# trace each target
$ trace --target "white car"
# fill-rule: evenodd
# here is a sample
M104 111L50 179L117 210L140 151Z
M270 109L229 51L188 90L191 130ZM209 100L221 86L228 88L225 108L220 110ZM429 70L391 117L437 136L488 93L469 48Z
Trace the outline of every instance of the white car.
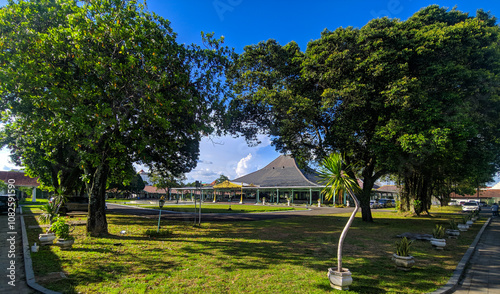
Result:
M464 212L477 211L481 211L481 207L480 207L478 202L467 202L462 205L462 211Z

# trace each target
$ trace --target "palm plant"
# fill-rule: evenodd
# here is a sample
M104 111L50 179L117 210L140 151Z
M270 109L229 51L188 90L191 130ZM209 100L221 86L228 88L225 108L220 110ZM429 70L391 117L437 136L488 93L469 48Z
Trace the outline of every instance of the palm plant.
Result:
M338 247L338 260L337 271L342 273L342 257L343 243L347 233L354 219L355 215L359 209L359 202L355 195L357 193L361 190L355 178L349 175L353 173L353 168L351 165L347 165L339 153L334 153L322 161L319 171L319 174L325 187L322 192L327 200L333 199L334 195L338 195L346 191L347 191L354 201L355 205L355 208L341 234Z

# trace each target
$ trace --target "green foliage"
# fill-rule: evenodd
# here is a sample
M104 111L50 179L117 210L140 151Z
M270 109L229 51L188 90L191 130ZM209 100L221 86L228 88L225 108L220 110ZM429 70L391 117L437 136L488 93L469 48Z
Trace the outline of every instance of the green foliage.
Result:
M59 175L59 171L69 170L68 178L77 178L76 187L84 188L90 199L88 230L94 235L105 234L107 229L104 207L105 193L108 177L121 178L131 163L137 162L149 165L152 169L177 174L189 171L195 167L199 154L199 143L201 136L214 132L223 119L225 93L224 72L231 59L231 51L221 46L222 40L213 39L213 34L202 34L206 47L178 44L168 21L147 10L141 1L98 0L83 4L70 0L55 1L41 0L25 2L10 2L0 10L0 65L0 91L3 128L0 145L9 145L20 163L27 166L31 175L42 177L46 183L55 184L54 174Z
M63 218L57 217L54 223L52 223L51 227L51 231L55 233L57 237L61 239L68 240L73 238L70 234L70 227Z
M183 182L186 178L187 177L183 174L176 175L168 172L151 172L149 176L149 180L152 182L153 186L154 186L160 189L164 189L167 191L171 189L172 188L181 187L182 185L182 180Z
M452 230L458 230L458 225L455 221L455 219L451 219L449 222L450 228Z
M225 181L229 181L230 179L226 176L222 174L215 180L215 184L219 184L225 182Z
M324 30L319 39L310 42L305 53L301 52L294 41L283 46L272 40L245 47L245 52L238 57L231 78L239 95L231 104L233 129L253 140L258 132L269 132L277 149L283 152L289 152L302 161L310 159L322 160L330 153L338 151L345 155L346 162L360 166L360 177L364 183L360 198L363 220L370 221L369 196L376 180L389 173L399 174L403 188L404 209L408 209L414 198L421 202L416 211L417 215L430 209L433 192L444 200L451 193L450 187L459 182L485 182L499 166L500 106L498 102L500 69L498 61L500 57L498 44L499 27L495 25L495 18L483 12L474 17L456 10L451 11L432 5L416 13L406 21L384 18L373 20L361 28L339 28L333 31Z
M403 237L400 241L396 241L396 255L401 256L410 256L410 249L413 242L413 240L409 240L405 237Z
M432 234L434 238L439 239L440 239L444 238L445 234L445 230L444 226L437 224L433 230Z
M357 193L361 190L356 179L350 175L353 173L352 166L346 165L342 157L339 153L332 153L330 156L323 160L319 170L319 175L325 187L322 191L326 200L330 200L336 195L340 195L347 190Z
M42 224L50 224L52 223L54 219L58 217L57 210L58 212L58 208L57 203L53 202L51 203L47 203L40 207L40 208L43 212L39 217L38 216L39 220Z

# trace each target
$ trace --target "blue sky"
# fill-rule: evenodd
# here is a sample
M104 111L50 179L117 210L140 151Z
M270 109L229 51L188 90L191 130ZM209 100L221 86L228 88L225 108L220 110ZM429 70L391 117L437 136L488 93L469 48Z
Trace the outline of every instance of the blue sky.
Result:
M226 45L235 48L236 52L241 53L246 45L250 45L273 38L283 45L291 41L296 41L304 52L308 42L319 38L324 29L334 30L339 27L361 27L374 18L386 16L405 20L420 9L432 4L437 4L443 7L454 8L475 15L476 10L481 8L500 18L500 2L495 0L460 1L392 0L332 1L254 0L206 0L202 1L186 0L171 1L165 0L147 0L148 9L171 21L171 26L178 35L177 40L181 43L201 43L200 32L214 32L217 37L224 36ZM210 183L222 173L232 179L263 167L279 155L270 144L270 139L263 136L261 145L252 148L248 147L242 138L221 137L217 138L206 138L201 142L200 159L197 168L187 175L190 181L198 180ZM0 152L0 170L8 170L14 166L8 162L8 153L5 149ZM0 0L0 7L8 1Z

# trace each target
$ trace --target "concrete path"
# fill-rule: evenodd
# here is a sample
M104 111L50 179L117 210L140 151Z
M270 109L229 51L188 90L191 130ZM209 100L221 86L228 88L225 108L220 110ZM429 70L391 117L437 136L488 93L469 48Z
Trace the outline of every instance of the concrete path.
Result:
M5 294L19 294L40 293L28 287L26 281L23 255L22 236L20 218L17 212L14 219L10 218L7 214L0 214L0 293Z
M490 224L485 230L470 261L469 267L466 271L465 277L462 283L454 293L459 294L500 294L500 217L496 217L491 220Z

